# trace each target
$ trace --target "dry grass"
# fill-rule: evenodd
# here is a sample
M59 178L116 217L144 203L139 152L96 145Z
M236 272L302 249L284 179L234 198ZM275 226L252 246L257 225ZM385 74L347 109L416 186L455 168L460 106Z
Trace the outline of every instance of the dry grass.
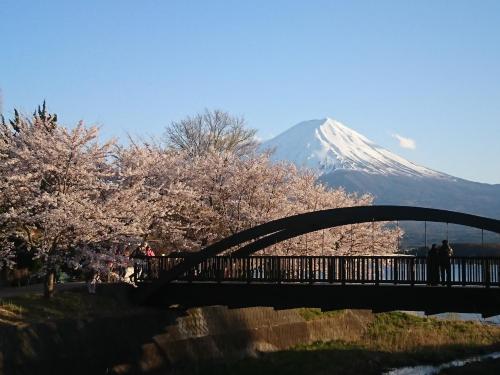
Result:
M0 324L18 325L22 323L24 308L21 306L16 304L11 301L6 301L0 300Z

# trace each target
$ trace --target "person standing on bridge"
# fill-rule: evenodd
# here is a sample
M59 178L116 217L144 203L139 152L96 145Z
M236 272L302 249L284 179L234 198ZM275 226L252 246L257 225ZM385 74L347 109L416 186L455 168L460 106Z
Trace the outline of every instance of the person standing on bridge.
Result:
M438 253L439 259L439 265L441 280L441 284L444 285L446 283L451 286L451 261L450 259L453 254L453 251L447 240L443 240L442 245L439 249Z
M436 245L437 244L433 244L427 255L427 264L428 280L428 284L435 285L439 283L439 266L438 249Z

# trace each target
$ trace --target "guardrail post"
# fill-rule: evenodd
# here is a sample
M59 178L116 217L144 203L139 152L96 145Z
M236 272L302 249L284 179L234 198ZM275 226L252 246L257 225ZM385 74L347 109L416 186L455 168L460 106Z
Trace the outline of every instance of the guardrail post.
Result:
M333 264L333 259L330 257L327 258L328 270L328 279L329 283L332 283L333 281L333 267L334 269L332 262Z
M222 280L222 271L221 258L219 257L215 257L215 263L216 279L219 284Z
M363 256L363 258L361 258L361 282L364 284L367 280L368 278L366 264L366 260Z
M247 281L248 285L251 281L252 276L251 274L250 261L250 257L249 257L245 259L246 269L246 273Z
M485 271L485 284L488 289L490 286L491 280L490 269L489 265L490 265L489 259L485 259L483 262L483 266Z
M346 281L346 270L345 257L341 257L340 259L339 257L341 268L341 281L342 285L345 285Z
M392 258L393 262L393 279L393 283L396 284L398 283L398 258L394 258L394 257Z
M415 265L414 258L410 258L409 266L410 268L410 280L411 286L414 286L415 282Z
M309 282L312 284L314 282L313 265L313 259L312 257L308 257L308 263L309 276L308 274Z
M276 257L276 271L277 275L276 276L278 284L280 284L282 280L281 267L281 259L280 257Z
M375 285L379 286L379 277L380 279L379 272L379 258L375 258Z
M500 265L498 259L495 259L496 266L497 272L495 285L498 286L500 286Z
M299 276L300 282L303 282L305 278L304 265L304 257L302 256L298 259L300 259L300 269Z
M461 268L462 286L466 286L466 259L462 258L461 261Z

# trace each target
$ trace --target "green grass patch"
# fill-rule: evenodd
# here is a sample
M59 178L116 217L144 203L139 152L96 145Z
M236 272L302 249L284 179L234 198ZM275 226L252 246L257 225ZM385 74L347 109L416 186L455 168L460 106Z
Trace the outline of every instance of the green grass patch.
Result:
M322 319L332 317L337 317L342 314L343 314L345 310L322 311L321 309L317 308L299 308L301 309L297 309L298 313L307 321L309 321L317 319Z

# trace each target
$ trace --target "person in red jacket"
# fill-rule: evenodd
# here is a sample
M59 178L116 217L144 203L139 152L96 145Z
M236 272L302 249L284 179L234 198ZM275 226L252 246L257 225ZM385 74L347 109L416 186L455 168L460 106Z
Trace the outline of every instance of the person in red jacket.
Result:
M155 256L155 254L151 247L147 244L149 243L145 243L144 245L145 251L146 256L148 257Z

